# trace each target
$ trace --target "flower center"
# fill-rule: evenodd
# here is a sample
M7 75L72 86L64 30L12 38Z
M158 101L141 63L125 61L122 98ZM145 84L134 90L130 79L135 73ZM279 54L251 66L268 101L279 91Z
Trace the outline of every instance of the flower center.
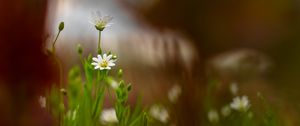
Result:
M104 21L97 21L95 26L99 29L104 29L107 23Z
M107 67L108 65L108 64L107 60L103 60L99 65L102 67Z

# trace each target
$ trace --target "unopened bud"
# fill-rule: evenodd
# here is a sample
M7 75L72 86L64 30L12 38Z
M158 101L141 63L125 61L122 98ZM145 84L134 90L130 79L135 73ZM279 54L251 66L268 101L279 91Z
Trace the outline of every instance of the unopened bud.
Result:
M60 91L63 95L67 95L67 91L63 88L61 88Z
M62 31L64 28L64 22L60 22L59 27L58 26L59 31Z
M123 70L121 69L119 69L117 73L117 75L120 79L123 75Z
M115 60L117 59L117 55L113 54L112 59Z
M127 90L128 92L131 91L132 87L132 85L130 84L127 85Z
M82 44L77 44L77 51L80 55L81 54L83 53L83 49L81 45Z

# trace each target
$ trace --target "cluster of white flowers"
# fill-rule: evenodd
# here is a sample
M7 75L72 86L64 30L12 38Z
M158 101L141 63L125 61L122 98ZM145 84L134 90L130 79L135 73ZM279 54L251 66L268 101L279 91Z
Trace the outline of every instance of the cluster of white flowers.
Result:
M209 111L208 114L208 120L212 123L217 123L219 120L219 115L217 111L218 110L213 109Z
M92 12L91 19L90 23L94 25L95 25L96 29L102 31L107 27L111 26L112 24L113 23L109 23L112 21L113 17L109 15L104 15L103 17L100 11L94 11L96 12Z
M250 105L248 97L246 96L238 97L238 96L232 99L234 100L229 104L231 105L226 105L221 108L220 112L223 117L228 117L232 112L232 110L235 110L241 112L247 112L250 107ZM209 110L207 114L208 118L208 122L209 121L212 123L217 123L219 120L219 115L217 110L213 109L210 110L210 112ZM251 112L249 113L249 117L252 116L253 116Z
M117 118L115 109L111 108L107 109L104 109L101 114L100 118L100 122L105 125L105 124L109 124L118 123L118 119Z
M167 110L163 106L155 105L154 105L150 108L149 113L153 118L154 118L162 122L163 123L167 123L170 117L169 118L169 114Z
M112 66L115 66L115 63L113 63L117 60L112 59L113 55L112 54L108 55L107 54L103 54L101 57L101 55L97 55L97 57L93 57L92 59L93 59L92 65L96 66L94 68L94 69L98 69L103 70L107 69L107 70L111 69Z
M231 108L238 111L245 112L250 108L250 104L247 96L243 96L241 97L236 97L234 98L232 103L230 105Z
M182 91L181 87L177 84L175 85L169 90L168 95L168 99L173 103L175 103L182 92Z

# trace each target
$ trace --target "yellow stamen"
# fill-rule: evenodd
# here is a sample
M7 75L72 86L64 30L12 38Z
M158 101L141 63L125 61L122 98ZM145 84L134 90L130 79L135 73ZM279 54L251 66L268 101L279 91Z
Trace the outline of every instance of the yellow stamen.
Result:
M105 60L104 60L100 63L98 64L102 67L107 67L108 66L108 62Z

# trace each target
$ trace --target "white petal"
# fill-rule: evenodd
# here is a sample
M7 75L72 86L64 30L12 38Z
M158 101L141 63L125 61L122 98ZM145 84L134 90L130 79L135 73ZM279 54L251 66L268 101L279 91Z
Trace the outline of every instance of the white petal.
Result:
M100 67L100 70L104 70L104 68L102 67Z
M95 62L94 62L90 64L97 66L99 64Z
M99 62L101 62L103 58L102 57L101 55L97 55L98 61Z
M91 59L96 62L99 62L98 58L94 57Z
M110 70L112 68L108 66L104 69L106 69Z
M115 66L115 63L110 62L109 61L108 66Z
M94 67L94 69L98 69L100 67L98 65Z
M107 58L107 54L103 54L103 57L101 58L106 59Z
M109 61L112 57L112 55L108 55L106 58L106 60L108 60Z

